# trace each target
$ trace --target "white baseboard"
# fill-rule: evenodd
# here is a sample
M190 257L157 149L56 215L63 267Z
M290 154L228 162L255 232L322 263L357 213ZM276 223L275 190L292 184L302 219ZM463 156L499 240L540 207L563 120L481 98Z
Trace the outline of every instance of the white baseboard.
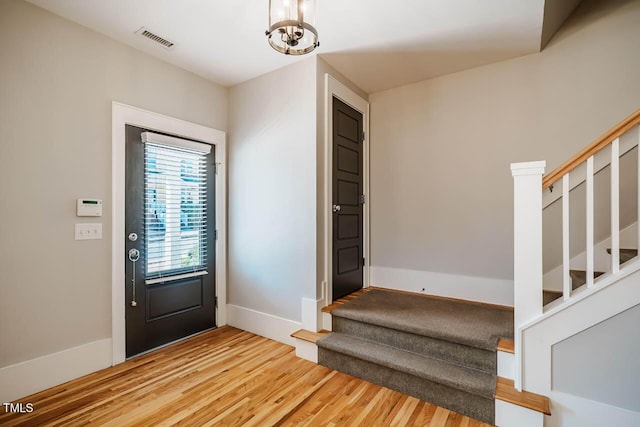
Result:
M289 335L302 328L302 323L282 318L272 315L232 304L227 304L227 324L234 327L277 341L290 346L295 346L295 339Z
M457 275L425 271L371 266L371 286L428 294L433 295L502 305L513 306L513 280L496 279Z
M317 347L315 343L311 343L300 339L296 339L296 356L303 359L310 361L317 364L318 362L318 351Z
M112 365L112 341L110 337L58 352L8 366L0 368L0 402L14 402L18 399L102 369Z
M556 391L552 391L549 396L552 403L551 411L552 415L546 418L545 427L599 427L604 426L627 427L635 427L640 426L640 412L635 412L603 403Z
M317 300L306 298L302 298L302 329L316 332L322 329L322 314L321 310L325 302L323 298Z
M545 415L539 412L497 399L495 401L495 425L501 427L543 427L545 424L544 420Z
M328 331L332 331L332 318L330 313L328 313L322 312L322 323L323 329Z

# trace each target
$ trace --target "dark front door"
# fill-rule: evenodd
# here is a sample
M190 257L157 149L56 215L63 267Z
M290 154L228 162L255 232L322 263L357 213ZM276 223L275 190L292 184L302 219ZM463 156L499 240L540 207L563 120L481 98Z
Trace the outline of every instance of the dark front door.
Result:
M336 98L333 98L333 165L332 169L333 203L333 301L359 289L363 286L363 196L363 118L362 114Z
M126 151L125 254L126 356L129 357L215 326L215 244L214 205L215 171L214 153L211 146L126 125Z

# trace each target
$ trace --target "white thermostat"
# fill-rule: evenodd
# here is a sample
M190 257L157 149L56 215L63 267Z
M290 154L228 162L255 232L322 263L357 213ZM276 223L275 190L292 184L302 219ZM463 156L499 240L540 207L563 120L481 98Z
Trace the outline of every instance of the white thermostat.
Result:
M96 199L80 198L82 199L77 199L77 217L102 217L102 200Z

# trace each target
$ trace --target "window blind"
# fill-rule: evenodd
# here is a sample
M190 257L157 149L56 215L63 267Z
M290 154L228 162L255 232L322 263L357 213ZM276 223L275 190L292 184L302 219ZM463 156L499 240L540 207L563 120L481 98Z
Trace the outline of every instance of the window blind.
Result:
M147 136L144 146L144 214L146 279L151 279L182 274L186 272L202 272L206 269L207 261L207 173L206 152L188 144L171 144L152 142Z

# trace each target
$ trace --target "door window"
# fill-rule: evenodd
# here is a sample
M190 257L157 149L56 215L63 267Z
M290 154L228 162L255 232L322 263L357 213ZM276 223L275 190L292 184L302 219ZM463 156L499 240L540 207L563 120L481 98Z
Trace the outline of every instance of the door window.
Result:
M168 145L146 142L144 152L144 213L146 257L145 262L147 279L188 272L200 271L206 269L207 257L207 176L206 153Z

